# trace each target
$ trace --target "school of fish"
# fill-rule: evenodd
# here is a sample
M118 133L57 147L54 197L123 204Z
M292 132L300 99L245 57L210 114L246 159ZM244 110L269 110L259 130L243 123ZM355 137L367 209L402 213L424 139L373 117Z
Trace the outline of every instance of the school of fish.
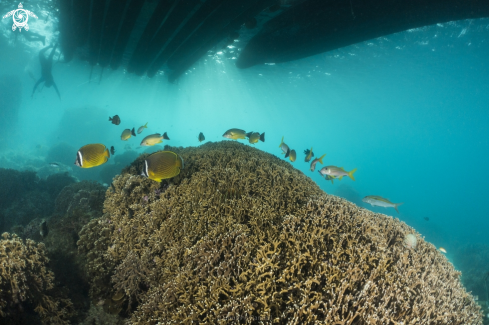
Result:
M146 160L141 175L158 182L170 178L177 176L184 167L184 162L182 157L175 153L170 151L159 151L149 156ZM105 163L109 160L110 156L115 154L116 150L112 145L109 150L104 144L87 144L79 149L76 154L75 165L81 168L91 168L99 166ZM254 145L261 141L265 143L265 132L246 131L238 128L233 128L226 131L223 135L224 138L232 140L244 140L248 139L249 143ZM355 181L354 173L358 170L355 168L347 172L343 167L338 167L334 165L328 165L318 170L319 174L326 180L334 184L335 179L342 180L343 176ZM398 207L404 203L394 203L387 199L380 196L373 195L369 195L364 197L362 201L373 206L388 208L393 208L399 213ZM141 141L140 146L153 146L161 143L165 140L170 140L169 136L165 132L152 134L147 136ZM326 154L315 158L312 146L311 149L304 150L305 157L303 162L310 163L309 171L314 172L318 162L322 165ZM131 137L136 137L136 134L141 134L147 127L148 122L138 128L136 133L135 127L123 129L120 139L127 142ZM289 158L290 162L295 162L297 158L296 151L288 146L284 141L283 136L279 146L285 158ZM108 118L113 125L121 125L121 120L118 114ZM204 133L200 132L197 137L199 142L205 141ZM57 168L59 164L51 163L51 166ZM439 251L443 252L445 251L442 247Z

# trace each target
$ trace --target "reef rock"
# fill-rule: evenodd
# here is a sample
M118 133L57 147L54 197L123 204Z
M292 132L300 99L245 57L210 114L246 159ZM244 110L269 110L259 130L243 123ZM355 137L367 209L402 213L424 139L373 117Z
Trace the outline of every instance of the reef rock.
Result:
M0 242L0 324L38 324L40 319L42 324L69 324L68 318L73 314L72 302L68 299L57 296L54 287L54 275L47 267L49 260L46 256L44 244L37 244L29 239L24 242L15 235L4 233ZM32 315L38 314L36 318Z
M116 178L106 194L103 217L90 221L80 232L79 251L86 255L88 272L92 283L91 293L93 301L101 301L107 310L128 315L132 324L162 324L199 323L217 324L274 322L284 324L304 324L318 322L329 324L371 324L386 325L423 323L430 324L481 324L480 309L460 283L460 275L443 255L411 228L398 220L360 208L345 200L326 194L309 178L285 161L267 153L236 142L227 141L218 143L208 143L197 148L165 148L182 155L186 168L170 182L157 183L139 175L146 155L142 155ZM404 248L403 239L408 233L417 236L416 250Z

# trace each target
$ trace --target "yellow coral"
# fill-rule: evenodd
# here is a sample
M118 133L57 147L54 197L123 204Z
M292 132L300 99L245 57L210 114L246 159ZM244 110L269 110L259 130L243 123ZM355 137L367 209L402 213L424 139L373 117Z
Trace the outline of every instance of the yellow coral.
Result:
M69 324L68 320L72 315L73 311L70 299L56 299L50 294L50 290L53 289L54 275L45 265L50 261L46 256L44 243L37 244L33 241L28 239L24 242L17 236L4 233L0 242L0 317L6 318L7 321L17 322L20 316L19 311L23 310L22 303L26 301L35 306L34 311L39 314L43 324Z
M95 279L107 279L112 276L112 288L105 285L91 290L100 296L111 297L122 290L126 293L125 304L134 304L133 297L140 301L131 317L131 324L207 323L217 324L270 322L300 324L319 322L327 324L407 324L422 319L428 323L475 324L481 320L481 315L472 298L466 294L452 265L431 245L419 239L416 251L406 249L401 242L404 236L415 231L397 220L362 209L346 201L323 193L316 184L286 162L256 149L233 142L209 143L197 148L165 148L181 155L187 165L179 176L163 186L139 176L145 156L141 156L113 181L113 191L108 191L104 205L105 217L88 225L81 234L80 249L85 252Z

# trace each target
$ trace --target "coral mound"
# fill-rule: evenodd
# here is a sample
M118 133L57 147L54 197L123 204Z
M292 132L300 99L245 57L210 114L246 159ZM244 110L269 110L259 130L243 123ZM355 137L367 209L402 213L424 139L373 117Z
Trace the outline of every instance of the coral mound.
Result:
M69 299L58 299L51 294L54 284L54 275L46 266L49 261L45 253L44 244L37 244L29 239L24 242L15 235L10 236L8 233L4 233L0 242L0 322L4 324L37 323L37 320L27 320L33 311L38 314L43 324L68 324L68 319L73 314L72 305ZM28 310L31 305L33 310Z
M107 191L103 217L92 221L80 231L79 251L87 256L89 274L92 280L91 296L108 310L130 316L130 324L170 324L191 323L224 324L237 323L256 324L260 323L303 324L307 323L396 325L401 324L481 324L481 314L471 295L466 293L459 280L460 275L436 248L422 239L414 230L398 220L362 209L342 199L327 195L311 180L287 162L256 149L234 142L209 143L197 148L164 148L182 155L186 168L168 183L160 184L139 176L145 156L141 156L119 176L115 178L111 189ZM404 247L403 238L412 232L417 238L416 250Z

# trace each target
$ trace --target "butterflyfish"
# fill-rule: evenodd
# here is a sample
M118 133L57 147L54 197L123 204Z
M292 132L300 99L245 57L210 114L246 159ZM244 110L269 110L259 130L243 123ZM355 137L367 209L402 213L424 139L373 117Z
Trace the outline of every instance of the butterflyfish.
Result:
M107 162L110 157L109 149L102 144L89 144L80 148L77 153L75 164L76 165L82 168L90 168L98 166L103 164Z
M151 155L145 160L143 170L141 175L158 182L160 182L164 179L172 178L178 175L184 166L183 158L175 153L170 151L161 151L155 153Z

